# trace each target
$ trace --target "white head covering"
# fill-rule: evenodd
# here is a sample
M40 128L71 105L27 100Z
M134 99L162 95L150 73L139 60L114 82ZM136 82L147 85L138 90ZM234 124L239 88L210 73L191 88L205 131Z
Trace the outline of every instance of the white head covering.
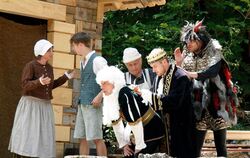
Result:
M97 83L98 83L100 86L102 81L107 81L113 84L114 84L114 88L112 92L113 93L108 96L107 97L104 93L103 99L104 97L103 104L103 124L106 125L110 126L112 121L117 120L119 119L120 115L119 111L120 107L119 108L118 98L119 92L122 87L126 85L124 73L116 67L114 66L106 66L97 73L96 78Z
M117 87L122 87L126 84L125 79L124 73L121 70L114 66L107 66L103 68L97 73L96 78L96 80L99 85L101 85L101 82L104 81L109 81L109 82L114 84L116 88Z
M54 45L47 40L43 39L42 39L38 41L37 41L34 47L34 52L35 56L41 55L42 56Z
M127 63L135 60L140 58L141 56L141 55L136 48L129 47L129 48L124 49L123 54L123 63Z

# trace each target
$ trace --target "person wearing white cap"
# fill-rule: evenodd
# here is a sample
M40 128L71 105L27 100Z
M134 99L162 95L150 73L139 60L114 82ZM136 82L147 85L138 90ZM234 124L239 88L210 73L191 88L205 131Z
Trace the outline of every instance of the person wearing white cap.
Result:
M125 80L123 72L116 67L112 66L107 66L98 72L96 78L97 83L101 86L104 94L103 120L103 124L108 125L112 125L114 132L120 148L127 148L127 150L124 151L124 156L127 158L132 158L136 157L140 153L147 153L151 154L155 152L159 146L164 135L164 127L163 123L161 119L158 115L151 107L146 104L142 102L141 96L135 93L136 89L132 86L126 86ZM134 136L134 142L130 142L130 134L131 130ZM125 128L122 120L124 120L128 123ZM128 148L128 144L130 147Z
M103 139L102 122L102 92L99 85L96 82L96 75L103 67L107 66L107 61L102 57L97 54L92 48L91 43L92 37L88 34L84 32L78 32L71 37L70 41L72 46L73 52L81 56L82 58L80 62L80 95L78 101L78 109L74 134L74 138L80 139L80 155L89 155L89 150L88 141L93 141L96 146L97 156L107 156L107 151L106 146Z
M149 64L160 79L156 88L157 89L152 92L146 89L141 89L140 93L142 97L145 102L149 102L154 105L165 114L168 113L169 115L169 121L170 127L168 126L165 128L169 128L170 140L170 156L174 157L183 158L195 158L195 146L194 142L195 134L195 119L192 106L190 90L191 86L191 82L183 70L175 66L175 64L172 64L168 58L166 52L161 48L156 48L151 51L151 53L147 56L147 60Z
M153 83L154 77L155 79L156 74L152 72L152 69L148 68L142 69L142 56L138 51L136 48L129 47L123 50L123 62L127 68L128 70L129 71L125 73L125 79L127 84L131 84L139 86L140 88L149 89L150 89Z
M70 73L64 72L66 73L57 79L54 79L52 66L47 62L52 58L53 54L53 49L52 51L53 44L46 40L42 39L37 41L34 47L34 54L36 58L25 65L23 71L21 80L22 92L22 96L19 102L17 107L14 121L9 145L9 150L14 153L15 156L38 157L45 157L47 158L56 157L55 147L55 137L54 116L52 107L51 103L52 95L52 89L53 89L65 83L70 78L74 77L74 71Z

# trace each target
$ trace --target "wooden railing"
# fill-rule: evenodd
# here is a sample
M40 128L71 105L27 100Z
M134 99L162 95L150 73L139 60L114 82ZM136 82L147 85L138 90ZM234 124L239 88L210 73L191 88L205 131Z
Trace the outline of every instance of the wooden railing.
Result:
M250 141L250 131L246 131L232 130L228 130L227 133L227 140L231 140L235 142L240 141ZM250 144L246 144L234 143L230 144L232 143L228 144L227 145L227 150L230 152L250 152ZM213 151L217 150L215 148L214 142L213 144L204 143L202 150L205 151ZM205 140L213 140L214 138L213 133L212 131L208 131L206 135Z

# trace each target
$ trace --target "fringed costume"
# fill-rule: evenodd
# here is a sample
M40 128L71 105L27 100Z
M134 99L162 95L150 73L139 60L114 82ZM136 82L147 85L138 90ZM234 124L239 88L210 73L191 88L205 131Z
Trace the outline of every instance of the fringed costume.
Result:
M198 77L192 80L193 84L193 88L192 93L194 110L197 121L196 127L200 132L205 131L209 129L213 130L215 135L215 140L217 151L218 156L227 156L226 152L225 141L226 133L225 129L229 126L237 124L236 107L239 103L236 95L233 91L233 85L231 79L231 75L227 64L222 54L222 47L217 40L211 39L209 34L206 31L204 26L202 26L202 21L195 24L189 23L187 21L187 25L182 28L182 32L181 40L185 45L182 53L184 57L181 67L190 72L198 72ZM200 52L196 53L188 51L187 44L190 40L194 40L198 41L203 42L203 46ZM198 139L198 157L205 137L205 132L202 134L198 132L197 136L201 135ZM199 138L201 141L199 142Z
M193 93L195 113L198 120L201 120L202 114L203 116L206 110L214 118L222 118L227 122L222 121L218 121L225 125L218 124L218 129L227 127L226 123L229 125L235 125L237 122L236 111L236 107L238 103L237 97L233 91L233 87L229 70L228 66L223 57L221 51L221 47L218 41L212 39L207 45L205 49L197 55L190 53L184 48L184 58L182 66L185 70L198 72L198 78L195 80L193 80L193 87L194 93Z

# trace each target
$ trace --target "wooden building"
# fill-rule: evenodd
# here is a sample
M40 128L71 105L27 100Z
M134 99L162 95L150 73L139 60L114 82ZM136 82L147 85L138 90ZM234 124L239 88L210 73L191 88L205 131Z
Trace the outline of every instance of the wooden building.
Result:
M33 52L33 47L36 41L41 38L46 38L54 44L54 56L51 63L54 67L55 77L57 77L69 69L79 69L79 63L80 57L71 53L69 39L75 32L84 31L92 34L95 38L92 43L94 49L101 53L102 46L102 42L101 38L102 34L103 20L104 13L110 10L122 10L138 8L151 7L165 4L165 0L0 0L0 59L0 71L1 75L0 82L1 88L0 107L0 139L1 145L0 149L1 157L11 157L9 151L7 150L15 112L18 101L21 95L20 80L21 75L24 65L34 57ZM70 146L77 141L72 138L74 128L75 118L75 110L71 107L74 103L79 93L79 79L75 79L74 81L70 81L53 91L54 100L52 100L54 111L56 128L57 158L63 157L63 153L66 146Z

